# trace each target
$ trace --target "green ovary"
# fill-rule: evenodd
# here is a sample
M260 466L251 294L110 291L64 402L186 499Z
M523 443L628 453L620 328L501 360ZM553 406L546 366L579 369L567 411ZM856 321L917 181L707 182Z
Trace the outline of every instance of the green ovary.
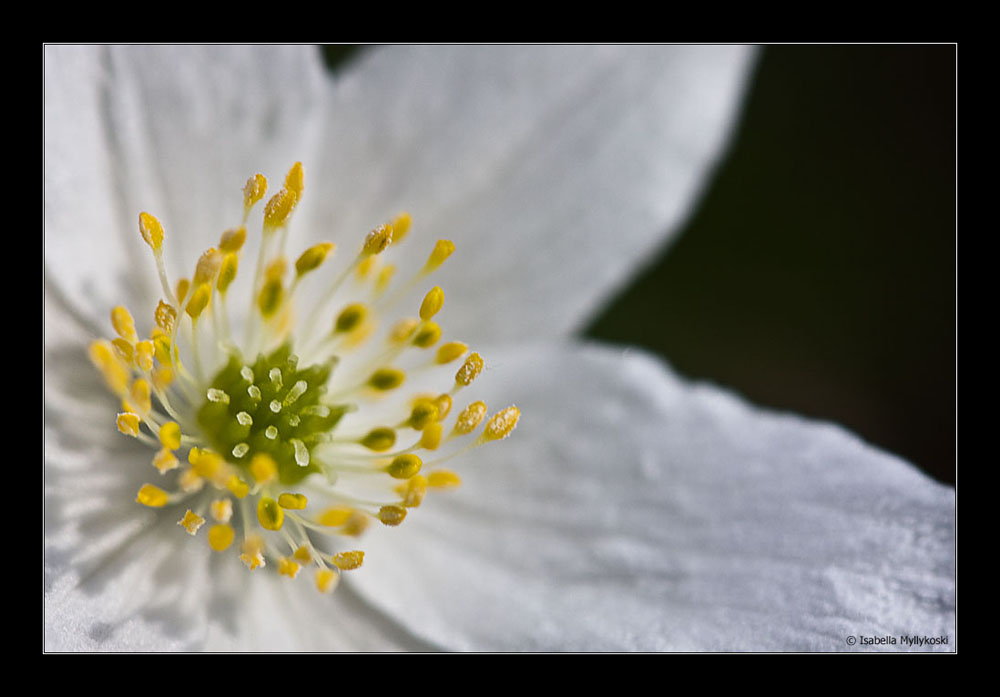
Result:
M297 357L290 353L290 345L286 344L267 356L260 355L250 367L234 356L212 381L211 388L228 394L228 403L207 399L196 416L206 438L214 449L232 463L247 468L255 453L267 453L277 462L280 482L286 485L295 484L311 473L321 471L312 454L313 449L336 425L347 409L341 406L329 407L319 403L331 371L330 367L315 365L302 369L297 368ZM309 452L309 463L303 467L300 463L302 446ZM301 443L297 462L295 440ZM276 412L273 404L280 406Z

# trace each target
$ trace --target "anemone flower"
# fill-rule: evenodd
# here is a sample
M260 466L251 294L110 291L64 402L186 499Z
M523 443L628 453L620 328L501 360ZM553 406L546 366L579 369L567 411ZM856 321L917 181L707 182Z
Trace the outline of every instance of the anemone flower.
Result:
M370 49L334 78L324 73L317 50L306 47L48 47L45 53L45 648L53 651L263 650L699 651L800 650L954 648L953 492L836 426L760 409L718 388L678 378L661 360L631 349L582 342L572 335L682 222L724 148L753 59L752 49L723 46L397 47ZM373 526L359 542L367 556L330 595L270 567L249 572L236 558L187 535L200 524L173 507L149 508L135 502L143 482L158 481L148 447L114 427L122 403L108 392L87 356L94 341L109 334L112 308L128 305L146 332L158 302L173 293L139 234L157 232L146 211L163 223L162 265L175 280L240 217L243 181L261 171L278 181L295 161L305 164L308 183L281 242L304 249L331 240L345 264L366 233L405 209L413 222L400 258L423 260L436 239L453 240L456 250L433 279L447 293L439 326L480 352L486 368L468 390L492 408L516 402L523 416L515 434L448 462L463 484L455 491L432 491L399 527ZM294 168L285 187L302 189ZM263 242L251 228L247 249Z

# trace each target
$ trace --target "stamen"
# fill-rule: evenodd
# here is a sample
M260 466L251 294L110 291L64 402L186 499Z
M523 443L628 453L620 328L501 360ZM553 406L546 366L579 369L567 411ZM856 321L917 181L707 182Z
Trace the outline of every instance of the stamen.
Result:
M118 414L117 419L117 426L120 433L134 437L139 436L139 426L140 420L137 414L127 412Z
M235 531L229 524L221 523L212 526L209 530L207 537L210 548L218 552L224 551L231 546L235 538Z
M488 421L480 440L486 442L500 440L507 438L516 426L520 417L520 410L515 406L511 406L496 414Z
M424 270L426 274L435 270L455 251L455 244L449 240L439 240L432 251L425 265Z
M278 499L279 506L284 509L295 510L304 510L308 504L307 499L303 494L282 493Z
M444 300L444 295L443 290L439 287L435 285L427 294L422 302L419 313L421 319L425 321L429 320L441 310Z
M395 479L408 479L418 473L422 466L422 462L420 458L412 454L404 454L396 457L386 468L386 472Z
M461 483L460 476L451 471L441 469L431 473L427 477L427 484L429 487L443 489L457 488Z
M182 519L177 524L184 527L187 533L193 536L197 533L198 529L206 522L205 519L188 509Z
M151 484L144 484L137 493L137 502L143 505L156 508L165 506L169 500L169 494L163 490Z
M126 308L119 306L113 309L111 313L111 321L114 328L120 337L124 339L131 344L134 344L137 339L133 318Z
M246 229L244 225L237 228L228 230L220 237L219 250L227 255L231 254L235 254L241 250L245 242L246 236ZM266 189L266 181L264 185Z
M477 353L472 353L466 360L456 374L455 379L457 385L468 386L481 372L484 366L483 358Z
M316 584L319 591L325 594L332 592L339 580L339 574L329 569L321 569L316 572Z
M454 428L454 434L463 435L470 433L476 429L485 416L487 411L486 403L480 401L472 403L461 412L457 418Z
M376 255L382 253L392 242L393 229L391 225L383 224L371 231L364 242L363 253L366 256Z
M263 175L259 173L248 179L243 190L244 194L244 204L246 213L258 202L262 200L267 190L267 180Z
M332 243L321 243L307 249L296 261L295 265L297 276L301 277L323 264L329 254L336 246Z
M359 568L363 564L364 555L364 551L350 551L336 554L332 559L333 564L340 570L351 570Z

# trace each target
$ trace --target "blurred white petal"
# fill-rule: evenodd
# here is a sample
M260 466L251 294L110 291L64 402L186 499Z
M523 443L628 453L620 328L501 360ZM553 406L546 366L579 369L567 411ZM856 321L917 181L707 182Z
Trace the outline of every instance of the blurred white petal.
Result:
M511 439L484 447L460 467L466 484L459 490L430 497L408 520L406 536L380 536L371 540L365 566L354 579L364 596L402 620L417 635L454 650L527 651L575 650L720 651L777 650L848 651L847 636L946 636L949 644L933 648L954 649L954 492L835 426L755 408L714 387L681 381L655 360L636 352L594 347L533 345L491 352L498 368L479 388L489 403L505 404L515 397L525 416Z
M559 337L580 328L593 311L679 228L726 143L752 60L752 49L736 46L507 46L499 47L435 46L372 51L335 86L326 136L322 179L336 183L322 198L320 219L349 234L394 211L407 208L413 216L416 234L455 240L458 250L435 278L465 310L449 318L449 325L461 335L477 341Z
M561 336L577 328L683 221L726 141L752 59L751 49L736 46L484 47L454 46L374 48L337 80L323 76L316 48L268 46L93 47L51 46L46 48L46 268L71 300L87 298L77 311L103 321L107 308L120 301L120 289L156 304L147 249L135 244L137 212L150 210L167 226L169 270L188 269L198 253L238 220L241 184L254 172L282 173L297 159L307 167L307 194L293 226L293 238L330 239L350 249L372 226L409 209L425 255L436 238L454 239L459 249L438 277L451 296L461 300L448 319L456 334L477 341Z

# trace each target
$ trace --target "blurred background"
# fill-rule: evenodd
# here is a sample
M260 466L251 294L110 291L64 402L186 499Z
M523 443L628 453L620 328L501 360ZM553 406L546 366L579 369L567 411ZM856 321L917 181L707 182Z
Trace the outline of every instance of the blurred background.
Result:
M756 404L838 422L880 448L899 454L940 481L954 485L956 460L956 50L954 45L809 45L764 47L748 86L746 101L729 152L675 243L611 303L584 333L593 339L640 346L663 356L681 375L720 384ZM337 70L366 49L347 45L322 48L329 69Z

